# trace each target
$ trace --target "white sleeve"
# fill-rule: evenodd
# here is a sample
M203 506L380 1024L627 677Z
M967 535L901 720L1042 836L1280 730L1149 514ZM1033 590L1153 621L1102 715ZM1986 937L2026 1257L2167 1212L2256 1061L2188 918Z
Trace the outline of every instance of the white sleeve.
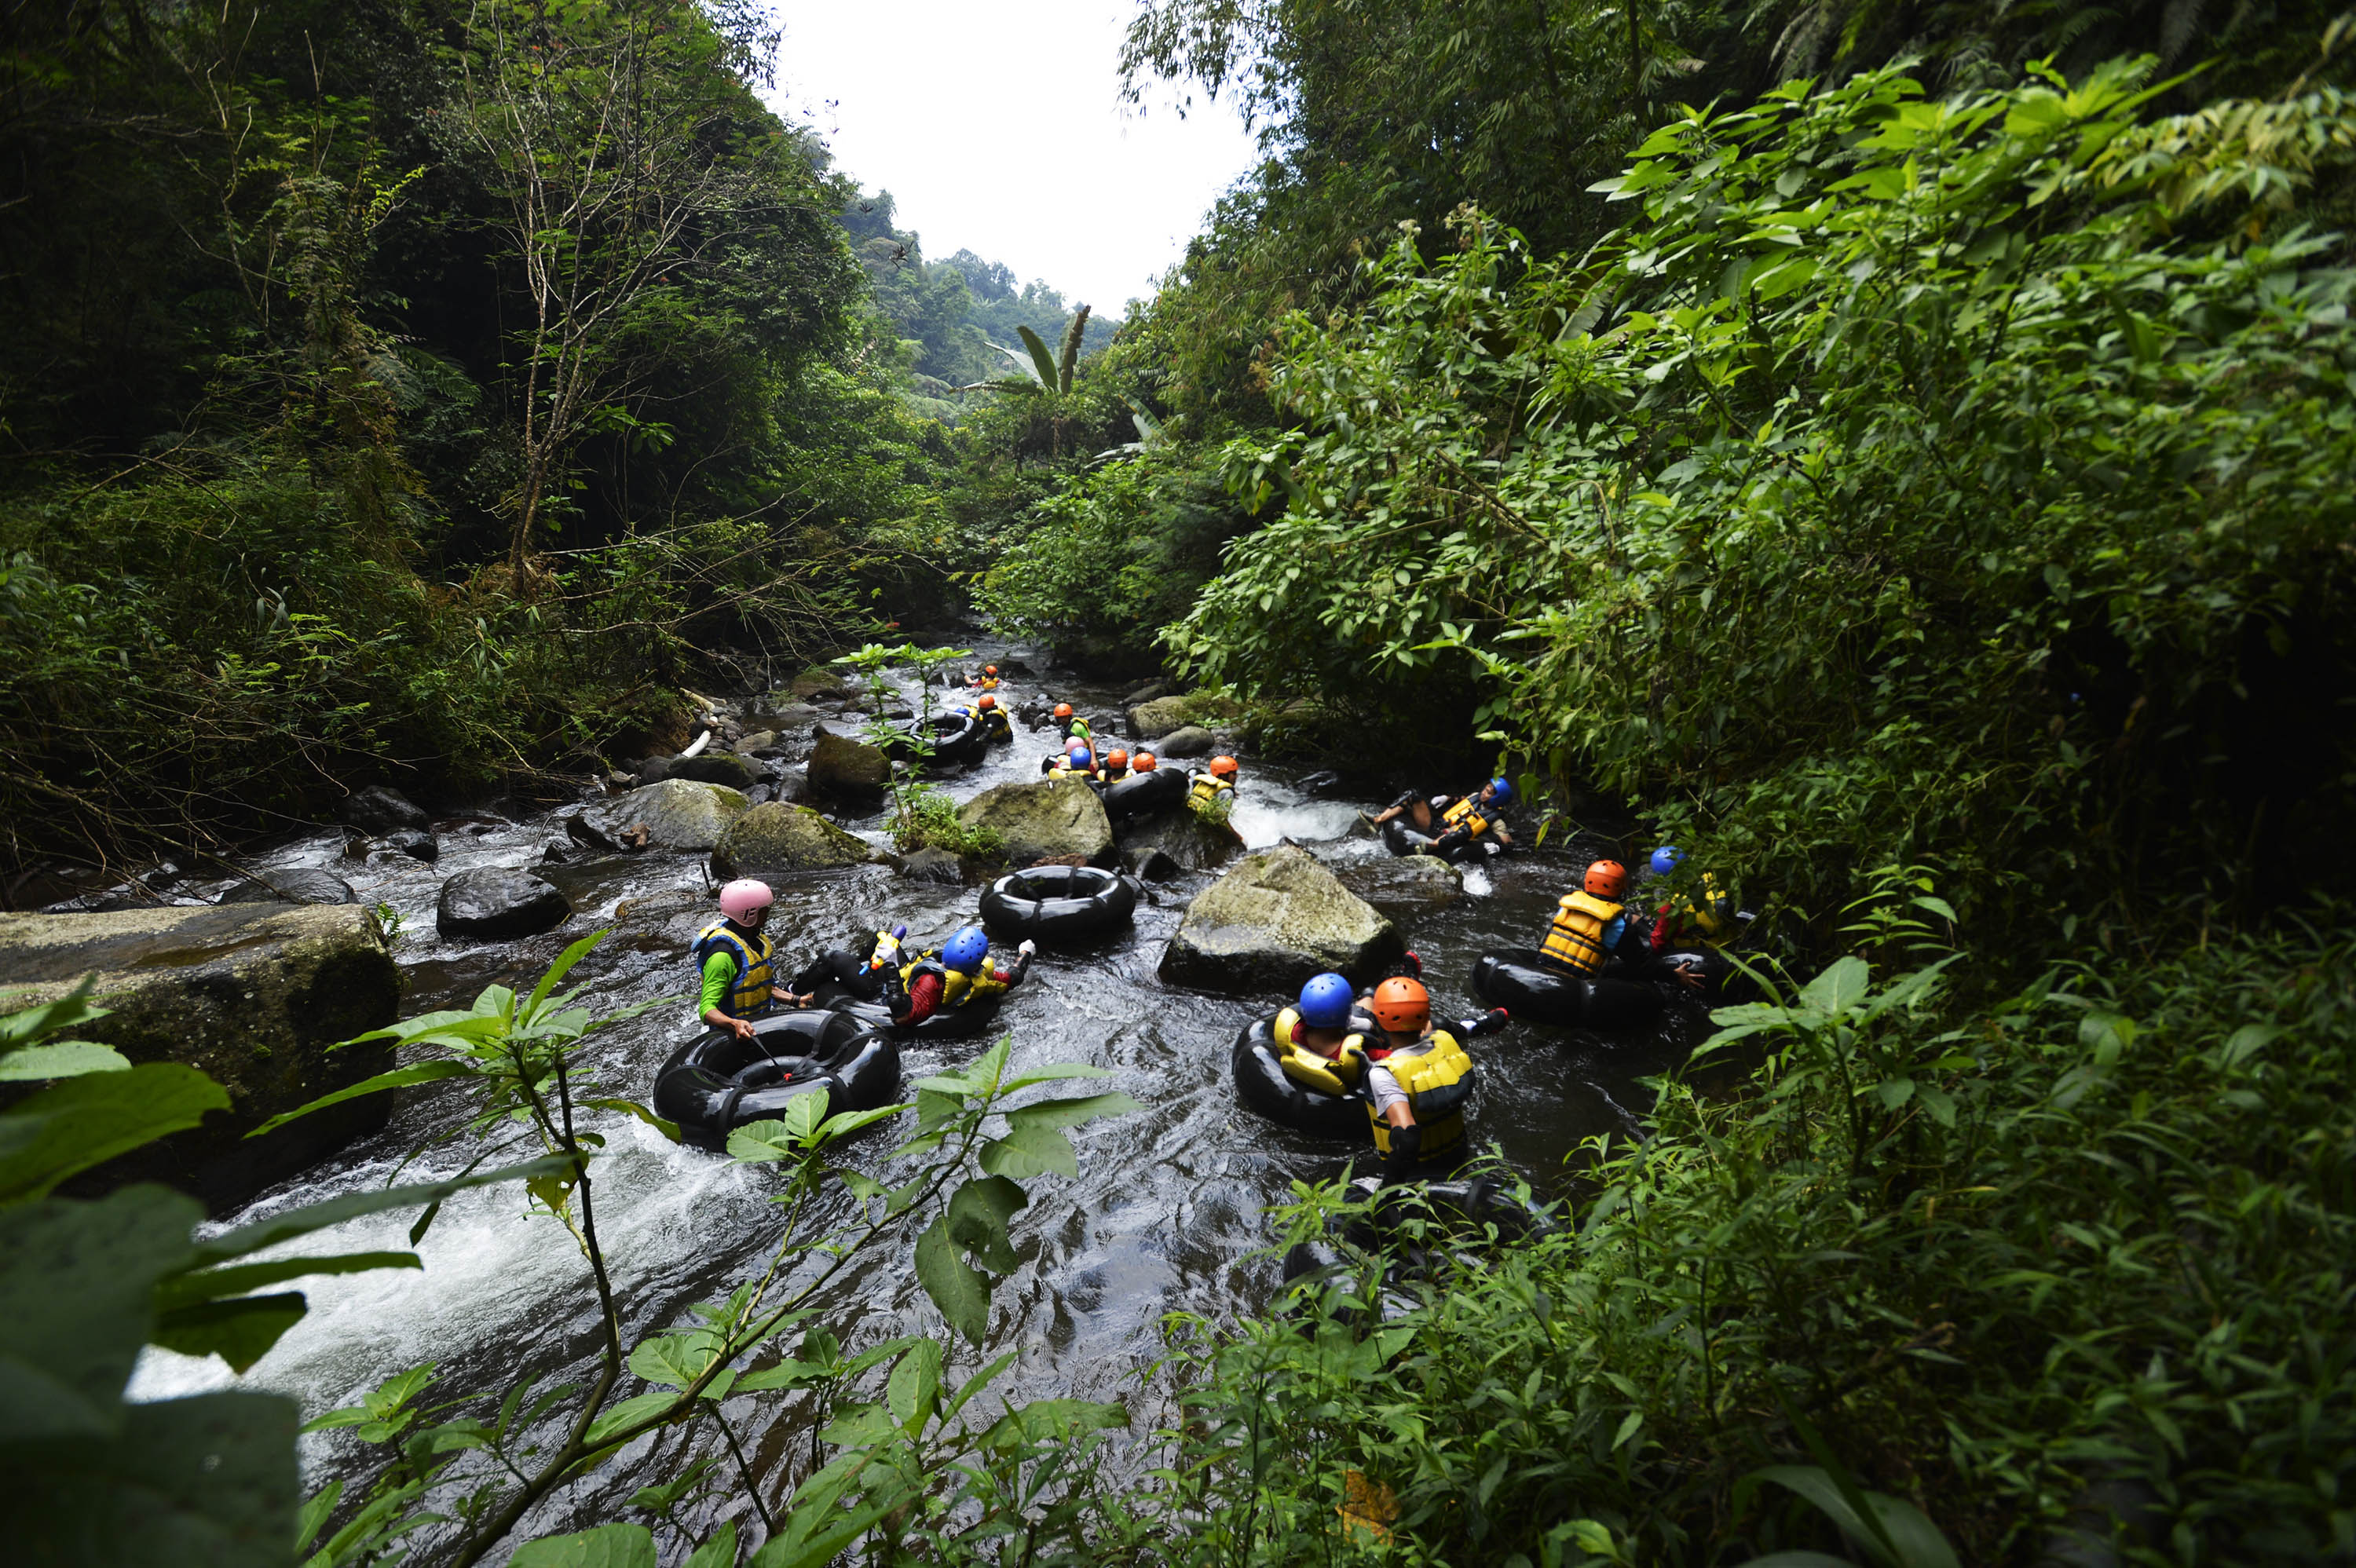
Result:
M1389 1069L1380 1064L1370 1064L1366 1073L1366 1084L1377 1115L1387 1115L1392 1105L1407 1104L1408 1098Z

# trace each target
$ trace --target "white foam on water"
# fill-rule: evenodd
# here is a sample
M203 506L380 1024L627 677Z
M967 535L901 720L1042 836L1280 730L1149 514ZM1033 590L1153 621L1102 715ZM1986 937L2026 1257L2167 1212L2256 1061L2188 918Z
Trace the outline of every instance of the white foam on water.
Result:
M241 1377L217 1358L193 1358L151 1347L143 1351L126 1394L133 1401L155 1401L236 1386L294 1395L308 1417L345 1403L402 1370L517 1335L519 1325L541 1325L523 1337L537 1340L549 1326L584 1312L588 1265L567 1231L552 1216L530 1213L521 1186L504 1184L464 1192L449 1200L423 1243L412 1249L407 1237L416 1211L402 1210L362 1218L255 1255L255 1259L369 1251L417 1251L425 1267L310 1277L292 1284L307 1297L308 1313ZM591 1168L601 1243L618 1295L678 1272L679 1259L703 1248L714 1234L734 1240L771 1229L757 1172L670 1143L633 1119L597 1124L611 1142ZM347 1191L377 1185L382 1171L356 1182ZM424 1179L413 1167L403 1181Z
M1494 892L1494 884L1485 866L1467 863L1460 867L1462 887L1468 896L1487 897Z
M1228 821L1250 849L1269 848L1289 837L1297 842L1318 842L1340 839L1356 825L1360 814L1355 805L1313 800L1279 783L1263 778L1247 781L1239 790Z

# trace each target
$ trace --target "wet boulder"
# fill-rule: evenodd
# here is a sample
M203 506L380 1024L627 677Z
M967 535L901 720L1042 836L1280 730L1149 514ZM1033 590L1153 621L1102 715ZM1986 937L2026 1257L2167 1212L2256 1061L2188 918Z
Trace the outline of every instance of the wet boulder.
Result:
M1166 758L1189 759L1209 754L1215 742L1212 732L1199 726L1189 725L1171 732L1161 738L1156 749L1159 755Z
M973 798L958 811L959 822L968 827L993 829L1003 839L1009 862L1020 869L1046 861L1110 867L1115 855L1111 824L1098 797L1084 784L1071 780L1000 784Z
M877 858L873 849L864 841L849 833L808 806L774 802L755 805L727 824L712 853L712 872L723 880L765 873L825 869L866 863Z
M134 1063L174 1062L201 1070L223 1085L231 1109L75 1179L75 1190L97 1191L134 1180L160 1180L197 1194L219 1214L386 1122L394 1105L391 1093L348 1101L251 1140L244 1136L271 1118L392 1068L394 1051L382 1043L328 1048L393 1022L401 1000L400 976L373 912L354 904L303 906L246 903L72 914L0 913L0 974L26 990L12 1005L28 1006L63 995L84 975L95 976L95 1001L111 1012L75 1029L75 1036L112 1045ZM11 1100L38 1085L0 1085Z
M1117 840L1123 854L1160 852L1184 870L1214 870L1226 864L1244 850L1243 840L1232 827L1205 819L1192 810L1177 809L1121 822L1117 830Z
M1336 970L1362 983L1374 977L1405 950L1398 930L1372 906L1348 891L1321 861L1302 849L1289 845L1248 858L1192 901L1165 951L1158 972L1166 983L1234 995L1292 989L1318 972Z
M402 828L386 834L382 840L383 846L430 865L438 860L440 851L438 840L433 833L424 829Z
M648 757L637 763L633 771L635 787L642 787L661 782L669 777L675 759L668 756Z
M716 845L728 824L750 807L743 793L726 786L679 779L669 779L587 806L566 825L573 837L594 847L609 849L656 848L686 851L708 851Z
M1170 880L1183 874L1184 868L1161 848L1128 847L1119 851L1121 869L1141 881L1159 882Z
M947 886L958 886L964 880L964 868L959 857L939 848L927 847L910 853L899 860L897 867L900 874L913 880Z
M1172 689L1167 681L1155 680L1127 694L1122 699L1123 709L1131 709L1170 696Z
M424 830L431 826L427 814L398 791L384 785L370 785L353 794L343 804L338 813L339 819L372 837L385 837L402 829Z
M1155 741L1191 724L1186 698L1182 697L1158 697L1140 703L1128 712L1130 736L1135 739Z
M852 695L852 690L837 672L814 667L793 677L787 687L793 697L805 701L815 699L842 700Z
M766 775L760 764L752 759L731 752L719 752L672 760L668 775L669 779L720 785L741 791L762 780Z
M1462 875L1456 868L1431 856L1380 856L1333 863L1333 870L1343 886L1386 915L1399 919L1441 908L1460 898L1463 891Z
M881 798L890 776L890 763L880 749L820 727L804 773L809 789L819 795L853 803L872 803Z
M573 913L570 901L560 889L526 870L487 868L463 872L444 880L436 905L436 927L445 939L497 939L535 935L562 924Z
M311 905L353 904L359 901L351 885L331 872L315 868L291 868L262 871L228 890L217 901L222 904L289 903Z
M734 743L732 750L744 756L755 756L776 747L779 738L776 730L763 729L748 732Z

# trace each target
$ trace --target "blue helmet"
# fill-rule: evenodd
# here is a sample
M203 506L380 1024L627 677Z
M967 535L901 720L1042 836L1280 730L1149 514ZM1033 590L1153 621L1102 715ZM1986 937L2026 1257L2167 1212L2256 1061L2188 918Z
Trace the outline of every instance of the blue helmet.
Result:
M1355 987L1341 974L1327 972L1312 976L1302 987L1299 995L1297 1009L1303 1023L1314 1028L1340 1028L1347 1024L1355 997Z
M1675 847L1665 845L1653 850L1649 862L1649 869L1655 875L1665 875L1670 872L1684 857L1683 852Z
M1514 791L1508 780L1502 776L1497 776L1489 781L1488 790L1493 799L1500 804L1510 802L1514 796Z
M1068 759L1085 763L1093 758L1092 751L1085 741L1075 741L1067 748L1066 755Z
M962 973L971 973L986 961L990 949L989 939L980 925L969 925L956 932L942 949L942 962L947 968Z

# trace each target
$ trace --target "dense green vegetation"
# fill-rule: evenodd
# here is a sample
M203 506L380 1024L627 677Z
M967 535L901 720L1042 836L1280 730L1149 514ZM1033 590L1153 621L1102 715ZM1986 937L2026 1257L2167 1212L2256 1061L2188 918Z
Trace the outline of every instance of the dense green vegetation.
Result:
M1524 1247L1466 1246L1375 1325L1381 1262L1280 1321L1173 1325L1190 1415L1124 1480L1098 1468L1108 1408L1050 1403L962 1424L955 1345L802 1346L735 1388L822 1390L829 1451L753 1561L822 1564L862 1534L874 1562L1744 1563L2094 1561L2310 1563L2356 1554L2349 996L2356 474L2356 109L2343 90L2354 23L2307 4L2115 5L1156 4L1131 32L1130 78L1242 98L1266 145L1160 294L1113 331L965 252L940 263L758 102L765 22L682 0L187 12L120 1L12 12L1 230L22 325L0 347L12 459L0 495L0 736L11 848L202 839L314 807L331 778L398 768L456 784L513 779L663 720L681 678L834 648L969 592L986 613L1109 667L1168 663L1283 718L1267 735L1338 762L1493 757L1557 820L1603 796L1772 913L1752 960L1770 989L1660 1092L1650 1138L1583 1150L1576 1222ZM559 1417L515 1389L492 1420L426 1414L412 1378L335 1417L388 1445L373 1493L314 1499L302 1540L329 1563L377 1561L428 1509L474 1562L576 1462L659 1422L721 1420L706 1392L785 1322L761 1284L630 1349L597 1265L603 1371ZM1053 1127L1112 1103L990 1124L1004 1057L920 1087L910 1187L857 1190L877 1239L940 1203L915 1265L953 1328L971 1338L1025 1176L1069 1164ZM597 1259L588 1146L562 1113L586 1018L542 992L403 1027L552 1159L532 1190ZM118 1464L120 1366L143 1337L242 1355L285 1311L189 1292L188 1212L154 1212L119 1278L79 1452ZM134 1079L89 1062L0 1136L8 1226L60 1237L92 1220L46 1188L123 1134L78 1118ZM635 1514L517 1561L654 1563L657 1539ZM815 1123L746 1143L804 1195L827 1175ZM505 1481L456 1462L553 1422L562 1443ZM715 1460L638 1496L665 1546ZM293 1535L291 1481L250 1488L257 1542ZM207 1102L183 1079L130 1122L158 1129ZM1347 1206L1323 1188L1288 1220L1305 1237ZM251 1451L284 1454L284 1414L253 1414ZM72 1019L7 1019L10 1046ZM736 1561L733 1525L693 1561Z

